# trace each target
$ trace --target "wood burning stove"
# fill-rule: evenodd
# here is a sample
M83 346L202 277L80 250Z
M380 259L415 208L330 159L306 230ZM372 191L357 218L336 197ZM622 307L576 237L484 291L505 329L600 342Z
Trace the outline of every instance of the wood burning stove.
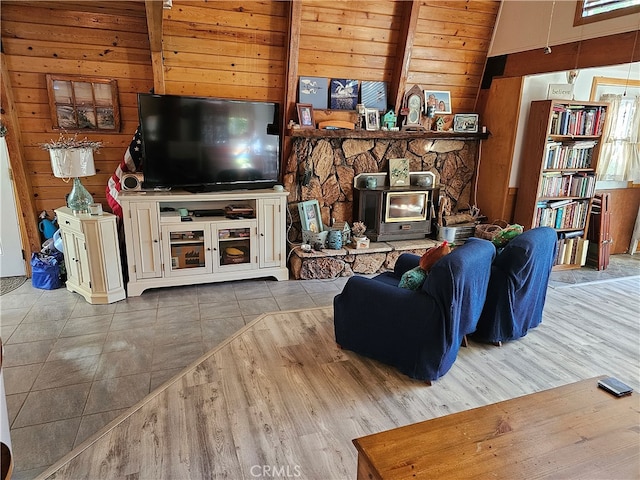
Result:
M434 199L438 199L438 189L414 184L405 187L391 188L386 181L379 181L375 188L367 188L366 178L369 174L360 174L354 181L354 220L359 220L365 223L367 227L366 235L373 241L407 240L424 238L431 233L434 207Z

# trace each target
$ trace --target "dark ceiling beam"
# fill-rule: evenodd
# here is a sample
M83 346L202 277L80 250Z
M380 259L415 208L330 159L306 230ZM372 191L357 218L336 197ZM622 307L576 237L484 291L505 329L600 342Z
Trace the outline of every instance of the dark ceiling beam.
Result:
M285 133L288 127L285 123L284 119L292 119L296 118L296 96L298 81L298 71L300 40L302 16L302 1L289 1L287 38L288 42L285 77L286 81L285 90L283 94L283 111L280 117L283 119L281 127L281 137L283 140L282 150L283 154L281 157L283 160L289 158L289 154L291 149L291 137ZM280 172L286 171L283 165Z
M557 45L551 45L551 54L545 54L542 48L507 55L504 71L502 77L514 77L584 68L608 66L640 61L640 43L637 30L629 32Z
M404 94L406 90L406 80L408 76L419 12L420 6L420 2L413 0L409 1L397 2L401 9L401 15L402 21L396 55L396 63L393 68L392 77L390 84L390 93L389 98L394 98L394 111L398 115L403 102Z
M155 0L145 0L145 4L147 24L151 55L152 67L154 82L154 93L159 94L165 94L165 88L164 67L162 46L163 30L163 2Z

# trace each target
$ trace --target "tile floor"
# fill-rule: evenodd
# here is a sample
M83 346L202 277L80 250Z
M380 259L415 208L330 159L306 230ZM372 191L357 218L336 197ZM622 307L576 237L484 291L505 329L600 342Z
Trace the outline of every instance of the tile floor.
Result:
M0 332L5 348L3 371L15 461L14 480L34 477L153 390L262 313L274 311L331 305L334 296L340 292L347 278L331 280L292 281L256 280L150 290L137 297L106 305L90 305L79 295L63 289L49 291L33 288L30 281L0 298Z
M65 289L50 291L34 289L29 281L17 289L0 297L0 334L4 342L5 354L3 369L15 463L13 480L33 478L163 383L260 314L273 311L331 305L334 296L341 291L347 277L330 280L283 281L253 280L149 290L139 296L108 305L90 305L80 296ZM613 257L609 268L601 272L585 268L575 271L553 272L550 287L557 288L587 281L599 281L624 276L640 274L640 256L618 255Z

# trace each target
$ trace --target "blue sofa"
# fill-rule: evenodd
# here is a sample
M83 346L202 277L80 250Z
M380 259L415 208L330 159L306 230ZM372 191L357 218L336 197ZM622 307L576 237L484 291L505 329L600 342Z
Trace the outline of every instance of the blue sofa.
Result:
M393 272L387 272L372 278L354 276L348 280L342 292L334 298L334 324L336 341L341 347L393 366L412 378L429 382L438 379L450 369L455 360L464 336L474 331L485 300L492 262L495 256L495 248L489 241L471 237L467 242L436 262L420 290L415 291L397 287L403 272L418 265L419 255L403 254L398 258Z
M557 249L557 235L555 230L549 227L538 227L524 232L509 242L497 255L492 265L486 301L475 332L470 337L475 340L497 344L523 337L529 329L537 327L541 322L550 275Z

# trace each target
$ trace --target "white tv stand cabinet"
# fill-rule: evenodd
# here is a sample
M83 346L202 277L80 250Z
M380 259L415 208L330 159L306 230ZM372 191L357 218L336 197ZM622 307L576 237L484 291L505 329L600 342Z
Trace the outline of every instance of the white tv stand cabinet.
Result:
M127 296L138 296L148 288L175 286L265 277L274 277L278 280L288 280L289 274L286 264L286 199L289 193L269 189L207 193L191 193L184 191L156 192L152 191L120 192L119 199L122 204L129 279L127 289ZM234 219L227 218L222 211L229 205L249 205L256 214ZM183 222L178 209L188 209L191 220Z

